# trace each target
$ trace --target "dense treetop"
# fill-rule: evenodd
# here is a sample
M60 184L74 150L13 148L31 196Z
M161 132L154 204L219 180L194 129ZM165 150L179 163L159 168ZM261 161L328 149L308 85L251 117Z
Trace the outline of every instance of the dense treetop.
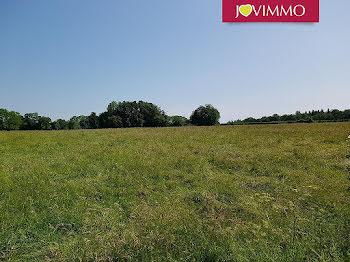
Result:
M192 114L190 118L192 124L200 126L206 126L215 125L219 124L220 114L218 110L211 105L204 105L206 106L201 106L196 109Z

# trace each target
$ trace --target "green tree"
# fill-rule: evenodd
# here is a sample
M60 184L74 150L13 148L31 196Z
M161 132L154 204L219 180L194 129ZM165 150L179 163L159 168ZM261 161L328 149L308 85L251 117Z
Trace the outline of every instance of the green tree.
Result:
M192 114L190 118L191 122L193 125L202 126L210 126L219 124L220 114L218 110L208 103L207 105L198 107Z
M136 101L132 102L123 101L123 102L118 103L118 105L117 109L112 113L116 116L118 116L122 119L123 125L123 127L142 127L144 123L144 120L137 103Z
M0 109L0 130L18 130L20 127L22 122L22 118L20 114L18 112L10 111L9 111L5 109Z
M68 125L69 129L75 130L76 129L81 129L80 123L79 122L79 118L76 116L74 116L69 120Z
M107 111L111 113L115 112L118 108L120 103L115 102L117 101L113 101L108 105L107 110Z
M269 117L269 121L273 122L280 121L280 116L277 114L275 114Z
M20 114L18 112L10 111L9 114L7 121L7 130L18 130L20 127L22 122L22 118Z
M343 115L344 119L346 120L350 120L350 110L344 110Z
M339 120L343 119L343 112L339 110L335 109L331 111L332 119L332 120L336 120L340 121Z
M167 126L168 121L168 117L166 116L165 112L160 109L159 107L151 103L148 103L143 101L139 101L138 104L139 111L143 120L143 126L148 127L158 127Z
M51 120L49 117L39 117L38 124L40 130L50 130L52 129Z
M77 121L78 122L81 129L88 129L89 127L89 120L88 116L80 115L81 116L74 117L75 121Z
M106 112L100 114L99 119L99 126L103 128L128 127L153 127L166 126L168 122L168 118L164 112L157 106L151 103L141 101L137 102L136 101L132 102L125 101L116 103L118 102L112 101L108 106Z
M105 112L101 113L98 117L99 123L99 127L102 128L108 128L108 117L112 115L107 111L108 112Z
M90 129L95 129L99 128L99 121L98 117L95 112L92 112L88 118L88 124Z
M170 117L169 118L169 125L172 126L185 126L190 124L190 122L186 117L180 116L172 116Z
M53 129L58 130L67 130L68 128L68 123L67 121L62 119L59 119L57 120L52 123Z
M23 118L21 129L26 130L36 130L40 129L39 124L39 117L38 113L26 113Z
M288 121L293 122L291 121L296 121L296 119L295 115L291 114L291 115L284 114L286 115L282 115L281 117L281 121L286 121L286 122Z
M123 127L123 123L122 118L116 115L112 115L107 118L107 126L110 128L121 128Z
M250 117L245 119L244 118L243 122L248 123L252 123L257 122L257 119L253 118L254 117Z
M5 125L6 125L6 121L8 116L8 112L9 114L8 110L1 108L0 109L0 130L6 130Z

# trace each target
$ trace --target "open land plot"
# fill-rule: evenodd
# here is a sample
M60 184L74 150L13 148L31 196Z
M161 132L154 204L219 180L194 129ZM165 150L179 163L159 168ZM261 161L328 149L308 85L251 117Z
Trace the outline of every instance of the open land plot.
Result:
M328 123L324 124L307 124L165 128L147 128L69 131L30 131L0 132L0 260L21 261L153 261L348 261L350 257L350 200L348 163L350 123Z

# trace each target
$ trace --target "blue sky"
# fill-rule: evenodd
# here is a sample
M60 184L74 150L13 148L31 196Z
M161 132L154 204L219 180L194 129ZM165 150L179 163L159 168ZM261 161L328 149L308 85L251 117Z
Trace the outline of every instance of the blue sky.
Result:
M189 116L197 106L209 103L218 108L222 117L221 122L250 116L259 117L276 113L282 114L305 110L335 108L342 109L349 108L350 86L350 0L331 1L321 0L320 24L221 24L221 0L178 0L174 1L154 0L117 1L113 0L0 0L0 106L20 113L37 112L53 119L104 111L109 101L142 100L156 103L169 114ZM331 8L334 3L342 8Z

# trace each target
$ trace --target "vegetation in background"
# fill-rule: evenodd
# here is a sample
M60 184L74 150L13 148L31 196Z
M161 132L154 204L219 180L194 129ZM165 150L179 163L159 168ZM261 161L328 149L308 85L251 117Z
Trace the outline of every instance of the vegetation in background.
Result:
M257 119L252 117L243 120L231 121L226 124L232 125L243 124L249 124L272 123L300 123L323 122L335 122L350 121L350 109L342 111L336 109L332 110L326 110L328 111L320 110L315 111L315 110L303 113L298 111L294 114L286 114L281 116L277 114L270 116L266 116Z
M176 116L170 117L166 115L164 111L154 104L141 101L137 102L129 102L125 101L121 102L116 102L112 101L107 107L107 111L102 113L98 116L94 111L88 116L74 116L68 121L61 119L53 121L48 117L39 116L38 113L27 113L23 117L18 113L12 111L10 112L5 109L0 109L0 130L65 130L109 128L147 127L183 126L190 125L190 121L186 117Z
M211 105L200 106L196 110L192 112L190 119L182 116L169 116L157 106L151 103L140 101L129 102L125 101L121 102L112 101L108 106L107 111L97 115L94 111L88 116L74 116L68 121L61 119L53 121L48 117L40 116L36 113L28 113L23 116L16 112L4 109L0 109L0 130L65 130L111 128L146 127L187 126L191 125L200 126L219 125L220 114L218 110ZM294 114L280 116L276 114L268 117L264 117L257 119L250 117L243 120L229 121L226 125L258 124L275 123L300 123L323 122L339 122L350 121L350 110L341 111L336 109L328 111L319 110L302 113L298 111Z
M17 130L20 128L22 120L20 115L18 112L10 111L3 109L0 108L0 130Z
M178 126L176 127L183 126L187 126L191 124L190 120L185 117L181 116L173 116L169 117L169 125L172 126Z
M348 164L346 157L348 150L347 138L350 133L350 123L325 123L305 125L218 126L210 127L152 128L57 131L0 132L0 260L7 261L259 261L350 261L350 200Z
M99 117L100 127L105 128L116 128L141 127L158 127L167 126L167 117L165 113L157 106L151 103L141 101L137 102L127 102L113 102L109 104L106 112L102 113Z
M217 125L219 124L220 114L218 110L211 105L204 105L206 106L201 106L196 109L192 114L190 118L190 120L193 125L200 126L208 126Z

